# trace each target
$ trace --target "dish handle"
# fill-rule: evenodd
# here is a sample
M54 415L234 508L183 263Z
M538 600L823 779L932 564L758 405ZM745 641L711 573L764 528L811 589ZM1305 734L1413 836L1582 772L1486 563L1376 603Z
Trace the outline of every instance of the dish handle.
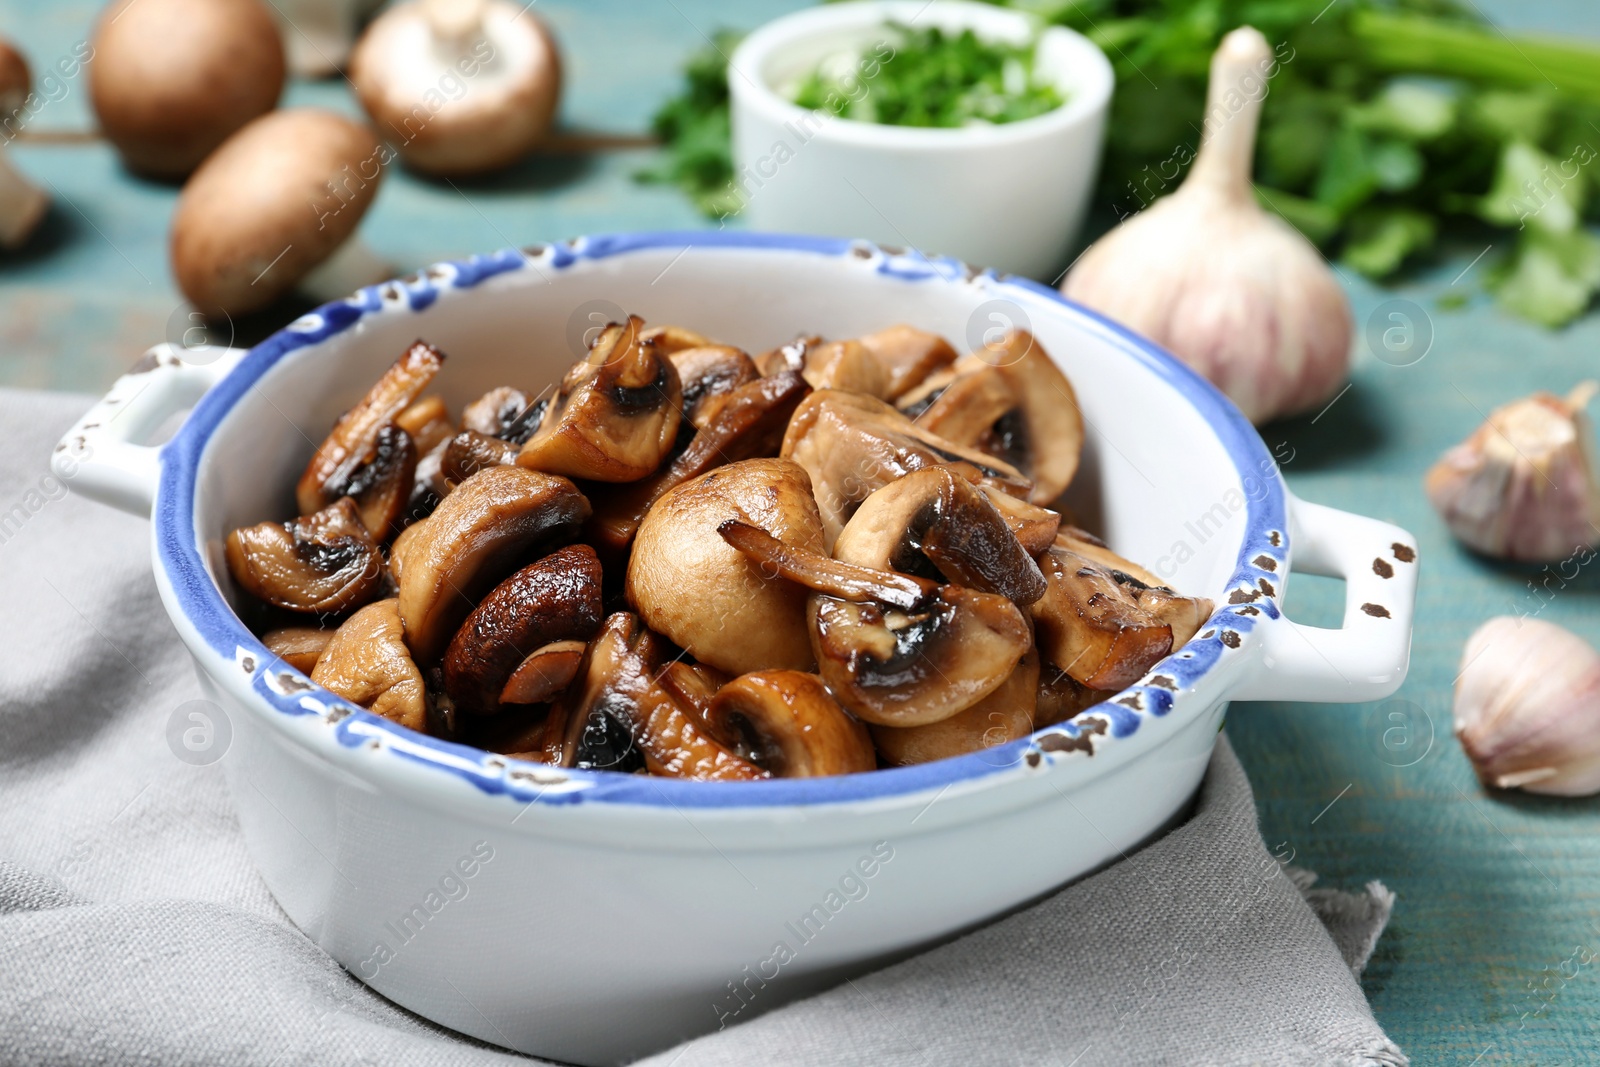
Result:
M154 346L95 403L63 437L52 452L51 469L72 491L109 506L148 518L160 478L159 446L144 443L175 414L192 406L240 361L248 350L229 348L186 349L167 343ZM203 364L194 358L202 352L207 358Z
M1419 563L1415 538L1403 529L1387 523L1290 497L1291 571L1341 578L1347 583L1343 627L1332 629L1304 625L1282 616L1259 628L1262 645L1260 669L1234 692L1230 699L1326 702L1358 702L1382 699L1397 690L1407 674Z

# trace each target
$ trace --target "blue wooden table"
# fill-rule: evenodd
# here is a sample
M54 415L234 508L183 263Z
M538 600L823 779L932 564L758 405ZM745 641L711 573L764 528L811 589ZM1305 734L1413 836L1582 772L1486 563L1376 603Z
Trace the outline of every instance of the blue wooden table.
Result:
M1419 484L1426 467L1500 402L1542 388L1563 392L1583 377L1600 376L1600 313L1556 334L1506 319L1476 289L1479 247L1461 247L1449 262L1388 291L1346 278L1360 327L1397 298L1433 338L1425 359L1401 368L1359 352L1352 387L1320 420L1286 423L1264 431L1294 490L1308 499L1384 518L1418 533L1425 565L1411 675L1395 701L1375 706L1242 704L1230 711L1228 730L1255 784L1264 835L1338 887L1380 878L1399 894L1395 918L1363 980L1379 1020L1418 1064L1570 1064L1600 1061L1600 975L1589 961L1600 951L1600 800L1557 801L1484 791L1451 736L1450 697L1461 648L1469 632L1492 614L1538 613L1600 643L1600 567L1591 566L1547 604L1528 587L1533 569L1490 566L1455 547L1429 509ZM562 41L568 76L561 114L566 148L489 180L443 184L392 168L363 229L368 243L402 269L466 253L602 231L707 225L674 190L634 184L630 174L649 158L648 146L584 150L601 134L638 139L656 102L676 85L679 60L722 24L750 28L798 3L754 0L734 8L713 0L544 0L538 8ZM33 121L46 134L12 146L16 164L51 189L57 203L42 233L22 254L0 257L0 384L98 392L149 344L181 333L186 309L167 269L165 235L176 188L132 179L96 138L82 77L66 83ZM0 32L20 42L38 67L48 66L86 36L98 5L80 0L0 0ZM1600 7L1591 0L1547 0L1539 5L1482 2L1504 24L1600 37ZM1342 590L1333 581L1300 576L1287 610L1304 621L1336 625ZM292 84L285 100L357 113L344 82ZM1440 296L1472 292L1464 308L1441 311ZM236 340L248 341L271 323L242 322Z

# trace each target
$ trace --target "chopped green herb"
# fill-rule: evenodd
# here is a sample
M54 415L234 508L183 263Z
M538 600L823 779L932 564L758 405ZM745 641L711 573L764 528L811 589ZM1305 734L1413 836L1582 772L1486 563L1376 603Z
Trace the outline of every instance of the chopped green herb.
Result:
M948 35L938 27L919 29L890 22L883 42L865 56L843 56L824 62L804 76L790 95L796 104L852 120L902 126L954 128L979 123L1002 124L1035 117L1061 106L1063 99L1055 86L1034 77L1033 45L1019 46L981 40L970 29Z

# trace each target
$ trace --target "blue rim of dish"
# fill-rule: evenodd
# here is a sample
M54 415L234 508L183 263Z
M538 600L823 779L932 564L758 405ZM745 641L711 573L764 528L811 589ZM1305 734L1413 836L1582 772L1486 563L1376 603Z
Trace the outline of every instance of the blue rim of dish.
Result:
M844 239L718 231L658 231L590 236L563 243L449 261L322 306L256 345L198 404L161 453L161 473L153 524L156 553L186 619L210 649L250 674L252 691L279 713L292 717L317 716L331 727L333 741L347 750L370 749L377 758L398 758L463 779L485 794L550 805L587 804L724 809L828 805L900 798L1092 754L1106 743L1133 736L1146 716L1165 717L1179 692L1191 688L1263 620L1278 617L1277 591L1289 550L1285 495L1272 458L1252 426L1220 392L1187 367L1146 340L1036 282L974 270L956 260ZM469 289L496 275L523 269L566 269L577 263L647 251L691 248L794 253L869 262L878 272L912 284L938 279L950 282L981 280L993 293L1013 292L1093 322L1129 356L1170 384L1202 415L1229 455L1244 486L1259 485L1262 492L1238 493L1247 526L1229 585L1230 595L1194 639L1156 665L1140 683L1072 718L1002 746L931 763L821 779L778 779L746 783L706 783L596 771L546 768L418 733L343 701L287 667L239 620L209 573L193 510L199 463L211 435L240 399L287 354L336 336L375 312L424 311L447 289Z

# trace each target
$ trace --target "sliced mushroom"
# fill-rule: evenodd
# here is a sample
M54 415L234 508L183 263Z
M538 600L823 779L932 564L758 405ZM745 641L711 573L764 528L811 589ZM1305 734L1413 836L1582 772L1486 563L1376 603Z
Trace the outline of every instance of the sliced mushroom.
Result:
M706 428L720 410L724 399L740 387L759 379L760 375L750 357L740 349L729 346L704 344L671 352L669 357L677 370L681 382L683 419L679 427L678 446L686 446L696 431Z
M270 631L261 640L268 649L295 669L307 674L311 672L334 635L335 630L301 626L289 626Z
M866 722L892 726L915 726L940 721L972 706L1003 683L1032 644L1032 631L1018 607L1005 597L841 562L808 548L786 544L749 524L731 520L718 528L721 535L766 571L817 591L807 603L812 642L821 677L843 705Z
M349 618L334 635L311 674L312 681L350 701L413 730L426 732L429 710L425 683L404 641L396 599L387 599L368 605Z
M859 394L835 390L816 391L798 406L788 428L780 455L794 461L807 470L825 529L829 548L860 502L876 489L912 471L939 464L965 462L999 486L1026 495L1031 484L1016 469L981 452L950 442L912 423L905 415L879 400Z
M727 748L777 777L794 778L826 776L872 770L876 765L875 752L866 728L839 705L818 675L788 670L772 670L747 673L724 685L712 699L703 717L707 731Z
M559 764L563 754L567 716L561 706L540 704L510 708L498 715L471 717L465 720L461 737L463 742L485 750L536 763Z
M1174 648L1190 637L1212 610L1209 600L1183 597L1166 587L1155 587L1119 569L1074 550L1060 539L1039 561L1048 585L1046 595L1033 606L1039 645L1047 661L1090 689L1119 690L1134 683Z
M934 466L915 471L883 486L866 498L835 540L834 558L881 571L896 571L961 585L978 591L1001 594L1024 606L1045 595L1045 578L998 510L984 493L946 467Z
M711 703L717 693L730 679L728 675L707 665L676 659L661 669L657 676L657 681L685 710L690 712L703 724Z
M807 350L803 375L813 389L834 389L851 391L882 399L889 395L890 375L873 352L856 339L823 343Z
M1038 651L1029 649L1002 685L973 706L942 721L922 726L899 728L873 725L870 736L885 761L893 765L918 764L1001 746L1032 733L1038 703L1040 669Z
M409 499L417 457L409 436L395 424L395 419L410 407L443 365L444 355L437 349L418 340L386 371L361 401L342 416L306 466L296 487L296 503L303 514L310 514L347 495L355 497L370 531L377 539L383 539Z
M668 355L673 355L681 351L699 347L714 346L716 342L696 331L672 324L663 324L648 328L641 334L641 339L654 343L661 352Z
M651 474L667 458L676 439L682 403L681 382L671 360L661 354L652 342L641 340L642 320L632 315L626 324L611 324L599 333L587 358L570 369L538 429L522 447L517 463L534 470L603 482L632 482Z
M881 395L887 400L896 400L932 374L956 361L957 353L942 337L904 324L899 324L859 338L860 343L875 357L887 375L887 386Z
M445 448L440 461L440 474L448 486L454 486L482 470L494 467L515 465L519 449L515 443L468 429L454 436Z
M491 390L463 409L462 428L520 445L526 442L538 427L550 402L549 397L531 398L520 390L505 385Z
M1053 544L1062 522L1061 514L1047 508L1032 504L1011 494L1003 487L986 478L981 477L974 483L1001 515L1029 556L1036 558Z
M755 358L756 367L764 375L774 375L789 371L800 373L804 371L807 363L807 354L812 348L823 344L822 338L817 335L800 335L789 343L768 351Z
M444 688L462 713L489 714L500 710L501 695L514 673L538 650L556 641L587 641L598 629L603 616L601 600L601 565L592 547L576 544L558 550L525 567L493 588L467 617L448 644L442 664ZM514 695L525 695L527 685L550 675L536 662L520 682ZM533 702L522 698L515 703Z
M769 774L721 745L654 679L661 667L662 642L631 613L620 612L608 617L591 646L581 691L576 695L568 722L563 762L569 766L624 770L632 769L635 759L652 774L709 781L755 780Z
M407 541L399 577L399 609L408 642L418 663L427 667L436 664L459 625L488 591L526 558L539 556L576 536L591 510L586 499L568 479L518 467L495 467L477 473L458 485Z
M429 395L421 398L395 416L394 422L411 437L420 457L430 452L442 442L448 441L456 432L450 418L447 405L439 395Z
M1062 528L1053 544L1086 557L1108 569L1118 583L1135 591L1142 606L1173 628L1173 649L1179 648L1193 638L1214 610L1212 600L1202 597L1190 597L1177 593L1162 579L1144 567L1116 553L1097 537L1079 528L1069 525Z
M1083 423L1071 383L1030 333L1013 329L999 342L962 359L947 371L934 376L898 401L898 406L928 430L964 446L972 446L1019 469L1034 483L1028 499L1037 504L1050 504L1066 489L1077 469L1083 441Z
M399 587L405 554L411 542L418 539L426 524L426 517L413 523L396 536L389 549L388 570L390 579L395 588Z
M798 373L787 372L772 377L758 378L720 396L716 413L671 463L651 477L616 490L595 501L595 515L591 525L592 537L608 558L619 558L629 547L647 511L664 493L718 466L747 459L772 457L778 450L791 415L810 390Z
M558 640L535 649L512 671L499 695L501 705L517 704L522 705L547 702L567 688L577 675L587 648L586 642L579 640Z
M370 601L380 590L384 573L382 554L362 523L354 502L347 497L316 513L283 523L264 523L231 531L225 542L225 554L232 576L247 592L272 605L303 613L331 613L345 611Z
M1047 666L1041 672L1038 691L1034 727L1037 730L1069 720L1085 710L1116 695L1116 690L1092 690L1075 681L1069 674L1054 667Z
M671 639L700 661L734 674L766 668L809 669L813 661L805 617L805 590L762 569L718 536L718 527L731 519L759 526L781 542L814 550L821 549L822 528L804 470L782 459L752 459L719 467L667 492L649 510L639 528L626 576L627 600L651 628Z

